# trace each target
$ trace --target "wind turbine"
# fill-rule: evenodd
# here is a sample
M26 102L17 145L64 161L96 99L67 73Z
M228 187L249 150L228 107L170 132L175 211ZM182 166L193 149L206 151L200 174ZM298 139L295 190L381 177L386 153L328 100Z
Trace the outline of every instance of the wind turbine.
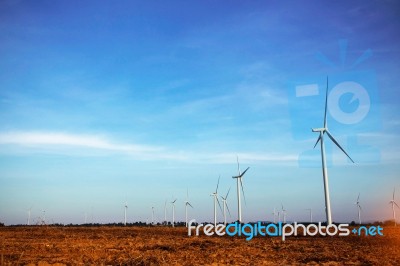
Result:
M151 224L154 225L154 207L153 206L151 207L152 211L152 217Z
M28 227L30 224L31 210L33 206L31 206L27 211L28 215L27 223Z
M238 220L240 224L242 220L241 209L240 191L240 186L241 188L245 202L246 203L245 197L242 180L243 175L248 171L249 167L242 173L241 174L238 157L237 155L238 173L238 175L236 176L231 177L237 179L237 190L238 208Z
M355 204L357 205L358 213L358 217L359 223L361 226L361 218L360 213L362 210L359 200L360 196L360 192L357 198L357 200Z
M167 224L167 200L165 200L164 213L164 223Z
M124 224L126 227L127 217L127 211L128 207L127 202L125 202L124 209Z
M188 222L187 208L189 205L192 209L193 207L188 200L188 188L187 190L187 194L186 201L184 201L185 205L185 225L187 228Z
M276 210L274 206L274 210L272 214L273 214L273 222L275 225L276 221Z
M319 136L314 146L314 149L319 141L321 145L322 168L324 185L326 216L327 223L328 225L332 224L332 218L330 200L328 180L328 173L326 163L325 153L324 136L325 132L328 136L345 155L354 163L354 162L351 158L335 139L331 134L328 129L327 120L327 112L328 90L328 79L327 77L326 97L325 101L325 105L324 124L322 128L313 128L311 132L319 132Z
M310 208L305 210L309 211L310 215L310 223L312 223L312 209Z
M217 222L217 202L221 211L222 211L222 209L220 205L220 203L218 199L218 189L220 178L219 176L217 186L215 192L214 192L209 196L213 196L214 198L214 226L216 226Z
M175 203L177 199L176 199L171 202L172 206L172 227L174 227L175 217Z
M399 205L395 202L395 187L393 192L393 196L392 200L388 203L391 204L392 204L393 218L395 226L396 226L395 208L395 206L400 209Z
M283 204L281 204L282 209L283 223L286 223L286 211L283 206Z
M229 214L231 217L230 211L227 204L227 198L229 194L230 190L230 187L225 197L223 197L221 196L223 203L223 209L224 221L224 225L226 225L226 211L227 209Z
M45 210L43 210L43 215L41 219L42 221L42 225L45 225L46 223L45 214Z
M278 219L278 224L280 221L280 213L281 212L277 211Z

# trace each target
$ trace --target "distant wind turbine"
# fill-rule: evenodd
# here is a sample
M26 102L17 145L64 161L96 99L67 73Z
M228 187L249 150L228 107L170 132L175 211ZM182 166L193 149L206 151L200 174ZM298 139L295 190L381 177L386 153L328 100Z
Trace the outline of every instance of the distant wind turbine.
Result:
M217 186L215 192L214 192L209 196L213 196L214 198L214 223L215 227L217 223L217 202L221 211L222 211L222 209L220 203L218 199L218 189L220 178L219 176Z
M45 225L46 224L45 211L44 209L43 211L43 215L41 219L42 221L42 225Z
M127 202L125 202L124 209L124 224L126 227L127 219L127 211L128 207Z
M171 202L172 206L172 227L174 227L175 219L175 203L177 199L176 199Z
M185 205L185 225L187 228L188 224L188 213L187 208L189 205L192 209L193 207L188 200L188 188L187 190L187 194L186 201L184 201Z
M361 217L360 213L362 210L359 200L360 196L360 192L357 198L357 201L354 203L357 205L358 213L358 217L359 223L361 226Z
M312 223L312 209L310 208L305 210L309 211L310 217L310 223Z
M152 211L152 215L151 218L152 216L151 220L151 224L154 225L154 207L151 207Z
M33 206L31 206L27 211L28 214L27 225L31 225L30 224L31 211Z
M327 77L326 97L325 102L325 106L324 123L323 128L313 128L312 131L315 132L319 132L319 136L314 146L314 149L319 141L321 145L322 168L324 185L325 198L326 216L327 223L328 225L332 224L332 218L330 200L329 190L328 177L328 173L326 163L325 153L324 136L325 132L331 140L335 143L337 147L339 147L346 156L354 163L354 162L351 158L335 139L330 133L328 129L327 120L327 113L328 91L328 79Z
M241 174L240 168L238 156L237 156L238 174L239 175L235 176L231 177L237 179L237 193L238 211L238 220L240 224L242 221L241 205L240 192L240 187L246 204L246 201L243 187L242 178L246 172L247 172L250 167L246 167L248 168L242 173Z
M392 200L388 203L393 205L392 206L393 218L395 226L397 225L396 222L395 210L395 206L400 209L399 205L395 202L395 187L393 192L393 196Z
M167 223L167 200L165 200L164 213L164 222L166 226Z
M281 212L277 211L278 219L278 224L280 221L280 213Z
M283 206L283 204L281 204L282 209L283 223L286 223L286 211Z
M221 196L223 203L223 209L224 221L224 225L226 225L226 211L227 209L229 214L231 217L230 211L227 204L227 198L229 194L230 190L230 187L225 197Z
M276 223L276 210L274 206L274 210L272 214L273 216L273 223Z

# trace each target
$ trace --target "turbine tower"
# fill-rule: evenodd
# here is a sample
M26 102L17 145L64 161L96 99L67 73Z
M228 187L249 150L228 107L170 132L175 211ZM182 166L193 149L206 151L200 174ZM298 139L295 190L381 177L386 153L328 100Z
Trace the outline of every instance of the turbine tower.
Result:
M283 223L286 223L286 211L283 206L283 204L281 204L282 209Z
M276 210L274 206L274 210L272 214L273 216L273 222L275 225L276 221Z
M392 200L388 203L391 204L392 204L393 219L395 226L397 225L396 222L395 210L395 206L400 209L399 205L395 202L395 187L393 192L393 196Z
M174 227L175 217L175 203L177 199L176 199L171 202L172 206L172 227Z
M128 207L127 202L125 202L124 209L124 224L126 227L127 217L127 211Z
M151 207L152 211L152 217L151 224L154 225L154 207L153 206Z
M359 200L360 196L360 192L357 198L357 200L355 204L357 205L358 213L358 217L359 223L361 226L361 218L360 213L362 210Z
M332 224L332 218L330 200L329 190L328 177L328 173L326 163L324 137L325 132L328 136L345 155L354 163L354 162L351 158L335 139L331 134L328 129L327 120L327 113L328 91L328 77L327 79L325 107L324 122L323 128L313 128L311 132L319 132L319 136L314 146L314 149L319 141L321 145L322 168L324 187L325 198L326 216L327 223L328 225Z
M226 211L227 209L229 214L231 217L230 211L227 204L227 198L229 194L230 190L230 187L225 197L223 197L221 196L223 203L223 209L224 221L224 225L226 225Z
M164 213L164 222L166 226L167 224L167 200L165 200Z
M238 171L238 175L236 176L231 177L237 179L237 199L238 205L238 220L240 224L242 221L241 208L240 189L241 188L245 202L246 202L245 197L242 180L243 175L248 171L249 167L242 173L241 174L240 167L238 158L237 156Z
M33 206L31 206L27 211L28 215L27 223L28 227L30 224L31 210Z
M222 211L222 209L220 205L220 203L218 199L218 189L220 178L219 176L217 186L215 192L214 192L209 196L213 196L214 198L214 226L218 225L217 224L217 202L221 211Z
M192 209L193 207L188 200L188 188L187 190L187 194L186 201L184 201L185 205L185 225L187 228L188 224L188 215L187 208L189 205Z
M312 223L312 209L310 208L305 210L309 211L310 217L310 223Z

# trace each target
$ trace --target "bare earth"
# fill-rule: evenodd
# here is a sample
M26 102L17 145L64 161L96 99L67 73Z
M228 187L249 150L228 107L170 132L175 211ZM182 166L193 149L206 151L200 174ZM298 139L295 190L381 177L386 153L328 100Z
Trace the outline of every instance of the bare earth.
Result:
M200 265L299 265L303 264L318 265L400 265L400 226L394 227L384 227L384 236L364 236L360 237L352 235L345 237L290 237L284 242L278 237L256 237L250 241L246 241L244 237L218 237L196 236L188 237L186 228L141 227L61 227L31 226L33 227L0 227L0 265L50 265Z

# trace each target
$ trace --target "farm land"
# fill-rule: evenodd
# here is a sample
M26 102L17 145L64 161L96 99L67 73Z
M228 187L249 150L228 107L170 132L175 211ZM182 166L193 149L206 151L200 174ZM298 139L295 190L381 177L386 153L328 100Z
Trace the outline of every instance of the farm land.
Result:
M400 226L384 226L384 236L351 236L317 237L291 236L284 241L279 237L256 237L246 242L245 237L213 236L209 237L204 235L188 237L186 227L178 227L174 228L157 226L151 227L123 226L108 227L104 226L96 227L64 227L42 226L0 227L0 265L154 265L305 265L400 265Z

